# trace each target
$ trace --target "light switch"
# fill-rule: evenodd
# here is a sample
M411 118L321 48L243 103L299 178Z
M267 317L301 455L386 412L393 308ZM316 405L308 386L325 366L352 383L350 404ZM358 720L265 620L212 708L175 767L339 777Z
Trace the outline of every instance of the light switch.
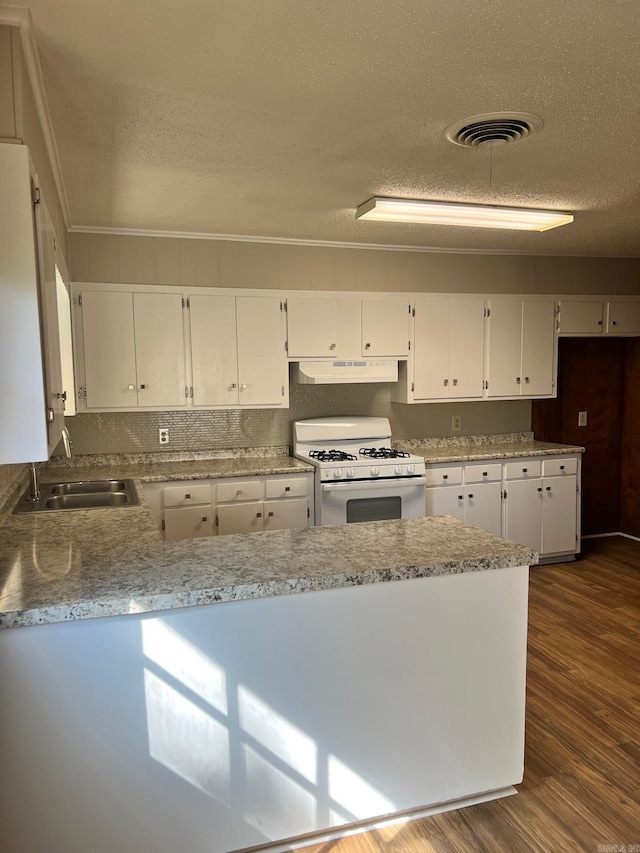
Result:
M578 426L581 427L586 427L587 425L587 413L586 411L582 411L578 413Z

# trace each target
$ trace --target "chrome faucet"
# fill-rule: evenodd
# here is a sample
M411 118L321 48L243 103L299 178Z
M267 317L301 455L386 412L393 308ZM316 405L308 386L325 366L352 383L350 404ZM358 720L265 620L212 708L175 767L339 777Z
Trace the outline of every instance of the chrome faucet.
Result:
M66 427L62 427L61 433L66 457L71 459L72 455L72 442L68 430Z
M35 461L29 464L29 494L25 500L32 502L37 502L40 497L40 493L38 483L38 475Z

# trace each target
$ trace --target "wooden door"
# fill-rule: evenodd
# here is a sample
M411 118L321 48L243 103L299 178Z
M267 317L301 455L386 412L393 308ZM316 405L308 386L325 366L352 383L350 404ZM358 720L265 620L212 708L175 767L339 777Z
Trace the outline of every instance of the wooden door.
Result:
M189 295L190 306L189 315L191 335L191 351L193 382L193 406L229 406L238 404L238 381L235 298L231 296L220 296L205 294Z
M620 531L621 428L623 420L623 398L630 401L639 400L637 390L640 385L640 358L635 382L630 384L626 395L624 389L625 341L603 338L561 338L559 342L558 365L558 399L532 401L532 426L536 439L586 447L582 462L581 489L582 508L581 525L583 535ZM625 460L637 444L637 425L633 423L633 439L622 443ZM587 412L587 423L585 427L578 426L578 412Z
M286 355L284 347L284 325L282 303L278 297L241 297L236 298L238 387L238 401L240 406L279 406L284 404L286 385L288 384Z
M151 293L133 293L133 299L136 359L139 407L185 407L187 400L185 392L186 382L182 298L181 294Z
M501 301L493 300L490 307L488 359L488 398L520 396L522 385L521 354L522 348L522 302L518 300L509 300Z
M132 293L116 291L85 291L81 294L82 304L82 320L86 397L86 409L136 408L138 401Z

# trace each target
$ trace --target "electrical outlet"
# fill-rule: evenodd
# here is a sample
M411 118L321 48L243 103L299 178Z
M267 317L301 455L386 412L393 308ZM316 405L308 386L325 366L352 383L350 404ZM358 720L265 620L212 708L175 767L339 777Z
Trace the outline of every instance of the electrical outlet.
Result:
M158 432L159 434L159 442L161 445L169 443L169 428L159 428Z
M578 413L578 426L581 427L586 427L587 425L587 411L583 411Z
M461 416L454 415L452 418L452 427L451 425L452 432L457 432L461 431Z

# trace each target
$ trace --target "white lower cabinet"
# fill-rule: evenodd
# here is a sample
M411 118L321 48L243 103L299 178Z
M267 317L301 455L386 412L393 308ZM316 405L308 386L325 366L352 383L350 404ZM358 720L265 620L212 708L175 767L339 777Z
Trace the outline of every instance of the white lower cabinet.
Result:
M453 465L440 464L427 466L426 515L450 515L537 551L542 559L571 556L579 551L579 496L580 474L579 458L574 455L545 458L518 458L503 462L490 462Z
M314 492L312 473L300 473L255 477L225 478L175 483L157 483L145 484L144 489L148 503L166 541L215 535L223 535L305 527L312 525Z
M432 466L427 467L426 515L451 515L497 535L502 534L502 466L499 462L456 466Z
M506 466L505 493L505 519L504 536L512 541L532 548L545 557L577 552L579 540L579 468L577 456L540 460L524 460Z

